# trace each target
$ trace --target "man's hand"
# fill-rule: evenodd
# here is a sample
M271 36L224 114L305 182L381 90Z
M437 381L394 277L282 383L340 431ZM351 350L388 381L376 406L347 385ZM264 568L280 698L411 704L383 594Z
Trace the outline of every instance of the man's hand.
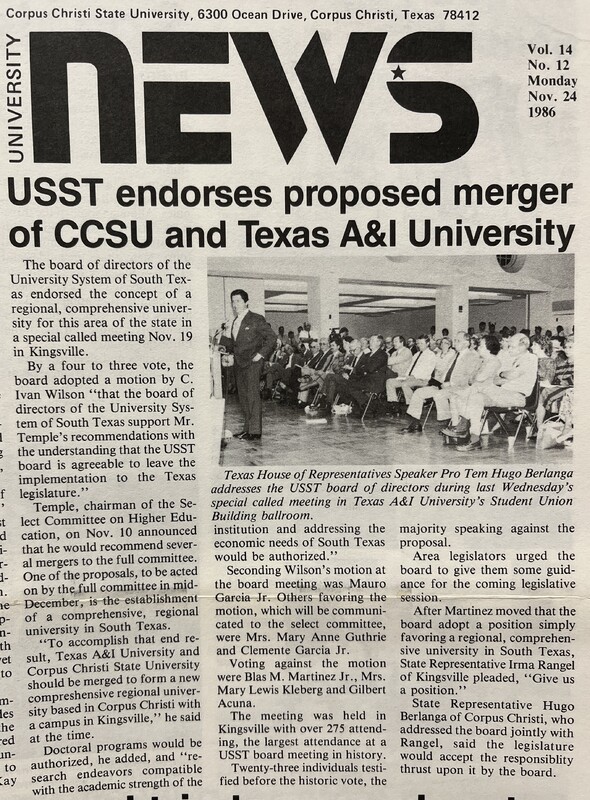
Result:
M254 357L252 359L253 362L257 362L263 358L261 354L260 353L256 353Z

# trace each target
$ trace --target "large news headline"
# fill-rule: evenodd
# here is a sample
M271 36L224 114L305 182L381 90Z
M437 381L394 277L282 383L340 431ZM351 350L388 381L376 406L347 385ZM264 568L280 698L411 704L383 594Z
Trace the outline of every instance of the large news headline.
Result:
M504 252L532 246L554 248L559 254L569 251L576 224L559 222L543 214L546 207L565 206L571 199L574 183L455 184L445 187L440 177L425 185L285 185L276 191L265 185L192 185L173 179L161 185L120 185L108 192L102 178L8 177L7 184L8 201L14 206L30 209L44 207L98 209L108 206L109 218L100 218L98 213L80 220L67 217L49 223L34 212L27 221L19 213L19 223L8 229L8 239L13 248L42 247L50 243L66 249L76 247L147 248L160 245L172 249L323 249L331 246L346 249L411 248L501 248ZM501 221L469 222L461 217L475 207L511 208L517 218L509 222ZM167 210L194 209L207 212L207 225L167 225ZM129 219L126 214L111 216L113 209L159 209L153 218ZM390 209L444 209L429 216L408 217L404 210L400 220L392 216ZM310 211L317 220L321 212L329 215L328 224L311 226L297 221L298 213L309 217ZM216 210L230 209L228 217L210 221ZM285 219L276 225L276 206ZM272 221L263 217L272 209Z

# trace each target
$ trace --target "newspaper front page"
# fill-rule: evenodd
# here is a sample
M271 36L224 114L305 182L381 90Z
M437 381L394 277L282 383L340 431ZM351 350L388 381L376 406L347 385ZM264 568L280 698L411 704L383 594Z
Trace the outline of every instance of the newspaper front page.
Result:
M3 0L2 301L0 596L0 794L16 800L71 794L92 800L262 800L266 798L580 800L587 795L588 732L584 653L587 649L585 506L584 452L584 368L574 410L574 360L586 357L588 148L584 112L588 66L588 11L582 3L539 0L389 4L353 2L98 2L57 4Z

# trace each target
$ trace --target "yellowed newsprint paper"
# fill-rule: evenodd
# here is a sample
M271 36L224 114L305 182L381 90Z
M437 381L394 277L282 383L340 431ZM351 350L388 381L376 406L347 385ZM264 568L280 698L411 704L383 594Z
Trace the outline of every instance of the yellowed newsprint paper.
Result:
M250 2L1 0L3 54L1 119L0 646L0 797L13 800L65 795L91 800L583 800L588 796L588 426L588 63L589 13L584 2L440 0L429 2Z

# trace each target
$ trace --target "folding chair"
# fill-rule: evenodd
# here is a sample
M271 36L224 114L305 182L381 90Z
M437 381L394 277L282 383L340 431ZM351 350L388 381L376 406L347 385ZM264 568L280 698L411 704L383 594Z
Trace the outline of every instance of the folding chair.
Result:
M322 394L322 389L319 385L312 400L312 401L310 405L314 407L318 404L320 397Z
M361 422L363 421L372 403L376 400L383 399L384 393L383 391L379 392L370 392L361 417Z
M386 389L385 387L386 379L385 373L384 372L382 379L377 387L376 387L375 391L369 392L368 398L361 416L361 422L363 422L368 411L372 403L377 400L384 398Z
M271 399L274 400L280 399L282 395L282 391L280 385L280 381L277 381L274 385L272 389L271 395Z
M428 421L432 411L436 404L434 398L430 398L425 401L426 409L426 414L422 423L422 429L424 430Z
M485 407L482 417L480 432L480 436L490 414L492 415L509 440L509 447L516 441L524 421L526 422L525 429L528 425L532 429L536 421L536 412L539 400L539 379L537 378L532 392L526 399L524 407L518 406L493 406ZM513 413L518 414L519 420L515 434L511 434L507 427L503 415L508 413ZM526 438L529 439L529 434L526 434Z

